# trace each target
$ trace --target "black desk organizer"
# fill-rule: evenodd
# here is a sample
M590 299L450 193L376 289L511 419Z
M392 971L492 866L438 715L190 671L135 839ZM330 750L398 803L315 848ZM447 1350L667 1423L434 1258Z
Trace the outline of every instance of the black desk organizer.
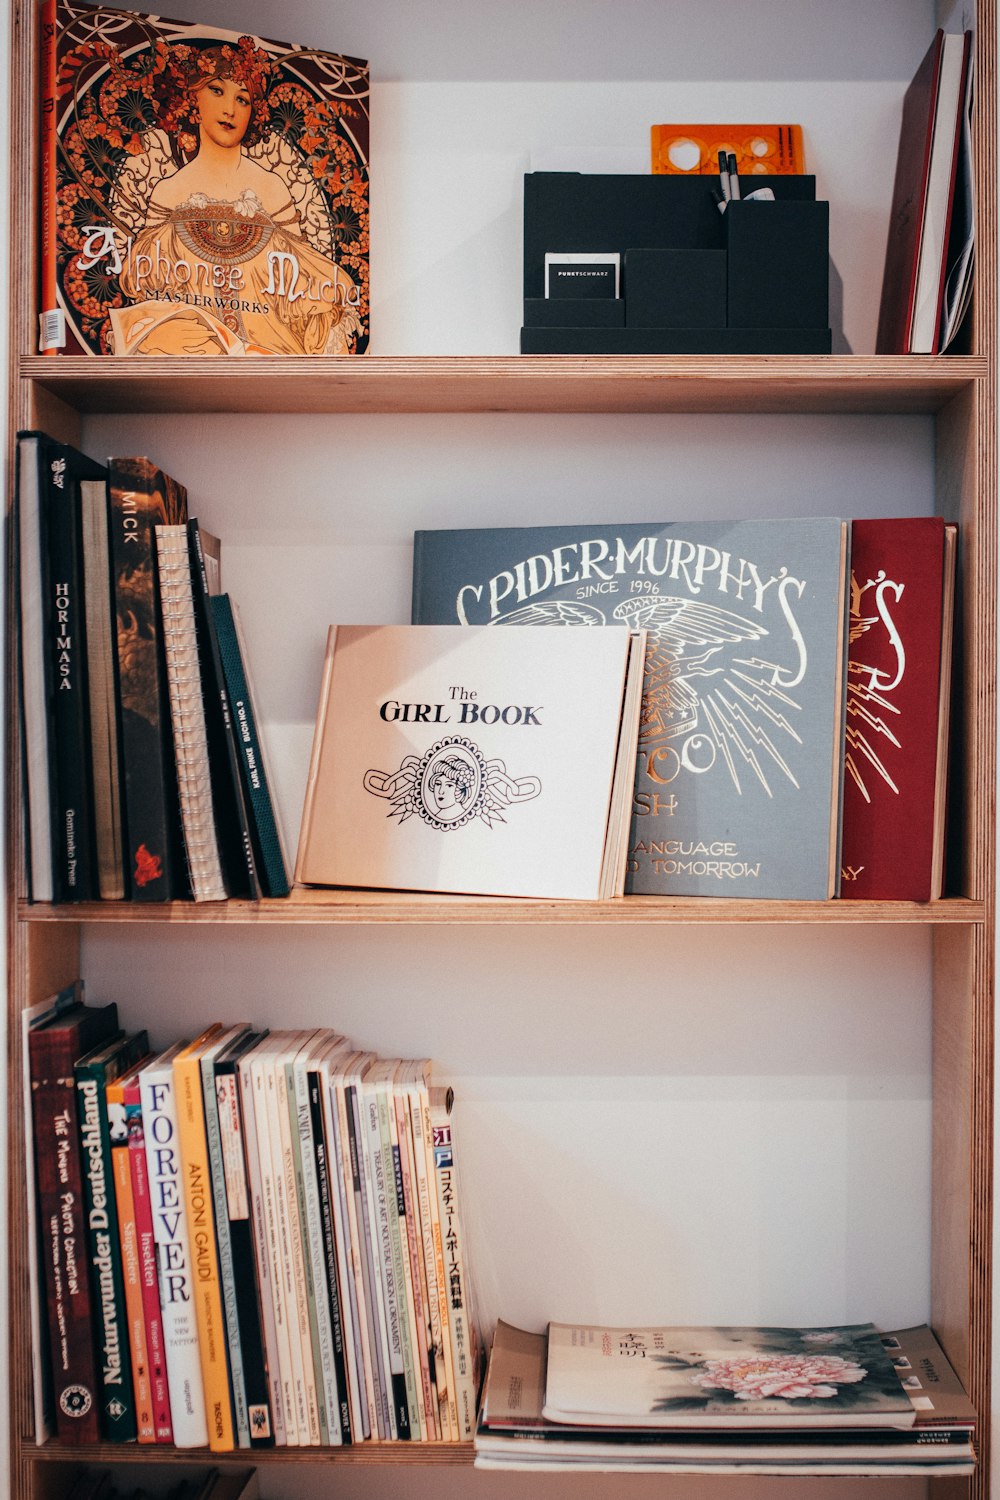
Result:
M713 196L715 177L594 175L573 173L527 173L524 180L524 318L520 348L526 354L766 353L783 354L830 353L828 241L829 204L816 201L814 176L741 177L742 194L766 185L775 192L775 202L733 201L722 215ZM622 295L617 299L545 298L544 255L552 253L619 253Z

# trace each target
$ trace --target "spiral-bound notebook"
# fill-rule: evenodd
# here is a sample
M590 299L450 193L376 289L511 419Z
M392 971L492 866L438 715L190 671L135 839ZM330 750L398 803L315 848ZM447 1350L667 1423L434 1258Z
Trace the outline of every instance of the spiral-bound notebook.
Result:
M188 533L186 525L159 525L155 527L161 605L169 697L183 835L193 896L196 901L227 899L217 839L193 596Z

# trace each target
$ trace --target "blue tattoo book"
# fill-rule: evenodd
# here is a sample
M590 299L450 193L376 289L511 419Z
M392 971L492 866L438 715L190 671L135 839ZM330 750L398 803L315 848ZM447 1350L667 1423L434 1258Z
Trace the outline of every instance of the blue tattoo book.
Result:
M499 627L625 626L648 634L626 891L643 894L826 900L837 893L843 744L845 624L849 524L838 519L801 519L421 531L415 534L412 621ZM580 696L580 724L586 724L587 698Z

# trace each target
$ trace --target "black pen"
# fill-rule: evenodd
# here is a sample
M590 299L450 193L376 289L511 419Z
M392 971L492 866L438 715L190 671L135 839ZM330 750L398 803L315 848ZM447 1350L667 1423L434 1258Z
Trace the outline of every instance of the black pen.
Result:
M728 178L730 187L728 195L732 200L739 200L741 196L739 181L737 170L737 160L735 154L730 152L727 159Z

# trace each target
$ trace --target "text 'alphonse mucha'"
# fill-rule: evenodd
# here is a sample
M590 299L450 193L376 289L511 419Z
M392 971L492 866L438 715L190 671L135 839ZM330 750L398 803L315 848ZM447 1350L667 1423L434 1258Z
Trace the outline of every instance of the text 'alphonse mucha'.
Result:
M368 343L368 71L363 61L211 28L56 0L43 24L43 64L47 67L42 226L42 349L64 352L127 355L332 355L362 353Z

